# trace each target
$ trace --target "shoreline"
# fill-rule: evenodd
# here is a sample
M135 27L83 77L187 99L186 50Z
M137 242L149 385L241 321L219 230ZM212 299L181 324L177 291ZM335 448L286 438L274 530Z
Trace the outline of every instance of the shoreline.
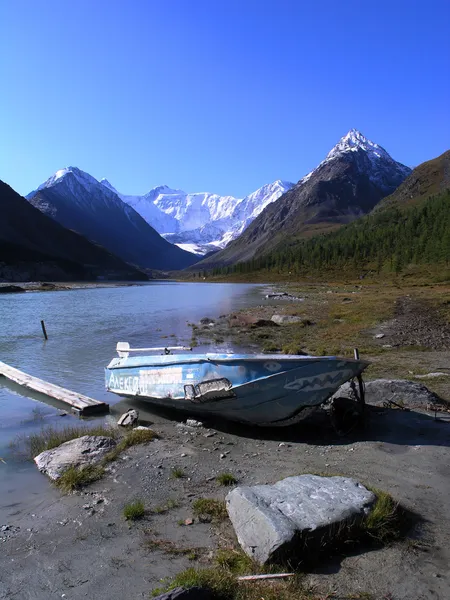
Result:
M0 282L0 294L1 292L1 288L18 288L7 293L36 292L65 291L84 289L108 288L117 287L132 287L146 284L148 282L110 282L104 281L106 282Z
M202 498L224 499L230 489L219 485L216 478L223 473L231 473L241 485L272 483L285 477L306 473L349 476L385 491L417 517L407 539L382 548L337 554L312 569L306 569L305 582L323 597L332 592L341 600L360 596L378 600L389 597L399 600L443 599L450 595L450 465L450 424L423 410L369 409L367 428L343 438L336 435L323 412L294 428L264 429L204 420L201 427L188 427L181 416L151 409L141 411L141 425L149 426L160 436L157 440L127 449L108 469L104 478L72 494L64 495L41 475L36 474L26 496L2 507L4 533L0 531L0 583L5 586L5 600L19 589L26 600L87 597L102 600L145 598L183 569L211 567L218 548L238 548L230 522L204 522L195 516L192 503ZM450 363L450 351L437 316L450 295L450 289L439 287L439 294L428 288L377 289L362 286L316 284L291 286L266 284L264 295L286 290L300 301L284 297L262 298L260 305L232 313L246 317L232 328L229 324L230 315L192 329L200 340L204 333L209 341L231 334L227 339L260 348L266 345L289 344L309 351L339 343L343 353L350 352L355 342L371 361L367 379L387 376L420 381L450 401L450 378L418 378ZM139 498L147 508L143 519L130 523L123 518L123 506ZM273 315L301 318L294 323L267 326ZM411 347L410 340L430 344L433 348ZM123 403L111 412L115 421L124 408ZM256 325L255 318L266 322Z

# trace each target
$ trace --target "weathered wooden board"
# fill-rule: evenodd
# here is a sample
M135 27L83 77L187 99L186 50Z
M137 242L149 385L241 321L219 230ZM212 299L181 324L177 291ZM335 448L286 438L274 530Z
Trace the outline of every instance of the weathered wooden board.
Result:
M87 415L103 413L109 411L109 406L107 403L98 401L87 396L69 390L27 374L0 361L0 376L4 376L10 380L24 387L46 395L71 406L74 411L82 415Z

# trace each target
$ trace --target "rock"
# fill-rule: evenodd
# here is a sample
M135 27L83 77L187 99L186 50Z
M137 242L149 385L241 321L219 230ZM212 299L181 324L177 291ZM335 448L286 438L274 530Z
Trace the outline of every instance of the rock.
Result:
M302 317L298 316L284 315L280 315L276 314L271 317L271 321L279 325L286 324L301 322L302 321Z
M186 424L187 425L191 427L203 427L203 423L194 419L187 419Z
M64 471L71 466L78 467L93 464L99 461L116 446L116 442L112 438L104 436L90 436L86 435L64 443L56 448L42 452L34 458L35 463L40 471L48 476L53 480L59 479Z
M205 317L200 320L201 325L202 324L205 325L209 325L214 324L214 319L212 319L208 317Z
M185 526L189 526L193 524L194 522L195 521L191 518L187 518L186 520L185 518L184 524Z
M212 591L203 588L197 587L186 588L181 588L179 587L161 595L159 595L152 600L214 600L214 596Z
M313 475L303 475L284 479L273 485L240 486L234 489L226 497L227 510L241 546L248 556L263 564L299 554L307 546L308 553L314 544L323 544L326 539L330 539L342 524L353 525L369 513L376 497L356 480L344 477L321 477Z
M129 409L127 412L122 415L121 416L118 421L117 424L121 426L128 426L132 425L138 421L139 415L138 411L134 409Z
M438 396L421 383L405 380L400 380L378 379L371 381L365 382L365 397L367 403L377 406L383 406L385 402L393 401L396 403L408 408L424 408L428 404L443 404ZM340 387L331 399L339 397L349 397L351 388L348 382Z
M5 293L3 294L10 293L19 293L27 291L23 288L19 286L13 285L9 285L3 286L5 285L0 285L0 294Z
M380 334L376 334L374 337L374 339L381 339L385 337L385 334L383 333L378 333Z
M203 435L205 436L203 437L210 438L208 437L213 437L218 432L214 431L209 431Z
M138 426L133 429L135 430L151 430L151 428L150 427L142 426Z

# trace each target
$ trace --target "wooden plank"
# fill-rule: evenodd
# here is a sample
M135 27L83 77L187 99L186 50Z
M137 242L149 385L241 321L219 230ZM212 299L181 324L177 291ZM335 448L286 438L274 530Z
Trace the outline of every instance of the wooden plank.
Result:
M27 374L0 361L0 374L20 385L32 390L43 394L69 405L77 412L82 415L86 415L100 413L109 411L109 406L107 403L98 401L87 396L69 390Z

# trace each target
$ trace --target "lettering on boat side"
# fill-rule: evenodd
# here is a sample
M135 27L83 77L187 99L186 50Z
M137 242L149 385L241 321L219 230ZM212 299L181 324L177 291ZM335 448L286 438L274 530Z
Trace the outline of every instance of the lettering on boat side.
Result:
M342 382L346 381L354 375L353 371L349 370L337 371L327 373L311 378L301 378L291 381L284 386L284 389L296 391L311 391L315 389L321 389L329 387L331 388Z
M111 390L122 391L134 394L138 394L140 389L138 376L130 376L126 377L122 376L117 376L112 372L109 380L108 387Z
M181 384L183 379L182 366L178 367L166 367L162 369L144 370L139 370L139 376L133 375L128 376L120 374L116 375L112 370L107 387L112 391L121 391L135 395L145 395L149 394L154 386L165 385Z

